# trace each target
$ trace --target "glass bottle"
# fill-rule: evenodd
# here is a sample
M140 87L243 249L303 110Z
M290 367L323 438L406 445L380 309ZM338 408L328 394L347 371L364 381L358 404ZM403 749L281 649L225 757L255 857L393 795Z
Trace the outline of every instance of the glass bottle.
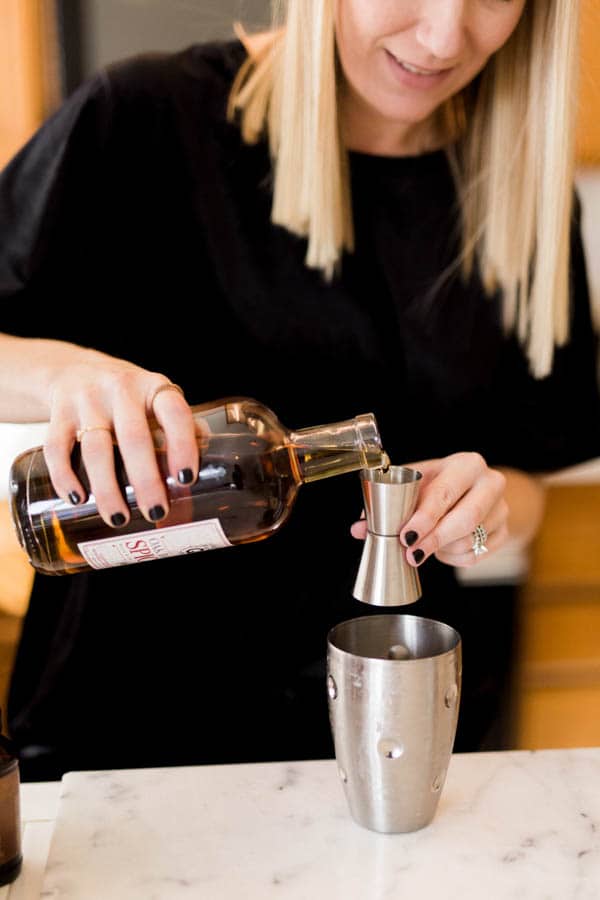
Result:
M131 513L130 522L118 529L107 526L98 513L77 445L73 454L73 467L88 493L86 501L76 506L58 497L51 483L41 446L27 451L16 458L10 472L11 512L19 540L36 571L48 574L64 574L105 568L261 540L272 534L288 519L300 484L364 468L382 467L386 460L374 415L367 414L342 422L290 431L281 424L273 412L256 400L237 397L193 407L200 460L198 478L192 485L182 485L168 473L164 433L155 422L152 429L159 467L166 481L170 505L168 516L156 524L146 521L138 507L117 447L114 451L117 476Z
M2 734L2 717L0 712L0 885L5 885L14 881L20 873L22 865L20 807L20 783L18 759L13 748L12 742Z

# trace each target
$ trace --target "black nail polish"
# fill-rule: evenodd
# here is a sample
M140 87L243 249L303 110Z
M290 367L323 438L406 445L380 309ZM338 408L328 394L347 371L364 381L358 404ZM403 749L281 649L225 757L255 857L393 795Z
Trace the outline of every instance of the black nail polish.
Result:
M119 527L123 525L127 519L122 513L118 512L111 516L111 522L114 527Z
M81 502L81 498L78 492L74 491L71 491L68 495L68 497L70 501L73 505L77 505Z
M165 517L165 511L162 505L157 504L150 509L148 513L149 517L152 521L157 521Z
M419 548L412 553L415 563L420 564L424 558L425 554L423 550Z
M194 475L192 469L188 468L184 468L179 471L177 477L179 482L184 485L189 484L193 481Z
M418 535L415 531L411 530L405 534L405 539L408 546L412 546L418 539Z

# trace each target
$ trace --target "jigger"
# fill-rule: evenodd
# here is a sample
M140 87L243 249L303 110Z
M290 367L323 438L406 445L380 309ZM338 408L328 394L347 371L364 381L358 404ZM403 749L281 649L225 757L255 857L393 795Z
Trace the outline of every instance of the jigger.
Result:
M368 530L352 595L359 601L378 606L395 606L413 603L420 598L422 592L417 570L406 562L404 549L399 539L400 530L412 514L416 505L421 473L408 467L390 466L386 469L366 469L361 471L361 483Z

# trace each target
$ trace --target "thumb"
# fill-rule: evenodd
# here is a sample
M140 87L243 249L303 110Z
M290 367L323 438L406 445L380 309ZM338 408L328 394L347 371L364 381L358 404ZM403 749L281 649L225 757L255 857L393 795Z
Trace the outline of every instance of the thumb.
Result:
M350 529L352 536L358 539L364 540L366 538L367 530L367 525L365 517L365 513L363 509L360 520L352 524Z

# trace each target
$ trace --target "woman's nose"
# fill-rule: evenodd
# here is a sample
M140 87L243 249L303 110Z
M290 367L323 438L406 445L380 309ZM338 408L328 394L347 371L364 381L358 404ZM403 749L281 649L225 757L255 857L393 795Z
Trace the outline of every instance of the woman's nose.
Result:
M424 5L425 9L417 25L416 36L419 43L431 56L439 60L456 60L462 52L466 43L467 21L467 7L469 0L432 0Z

